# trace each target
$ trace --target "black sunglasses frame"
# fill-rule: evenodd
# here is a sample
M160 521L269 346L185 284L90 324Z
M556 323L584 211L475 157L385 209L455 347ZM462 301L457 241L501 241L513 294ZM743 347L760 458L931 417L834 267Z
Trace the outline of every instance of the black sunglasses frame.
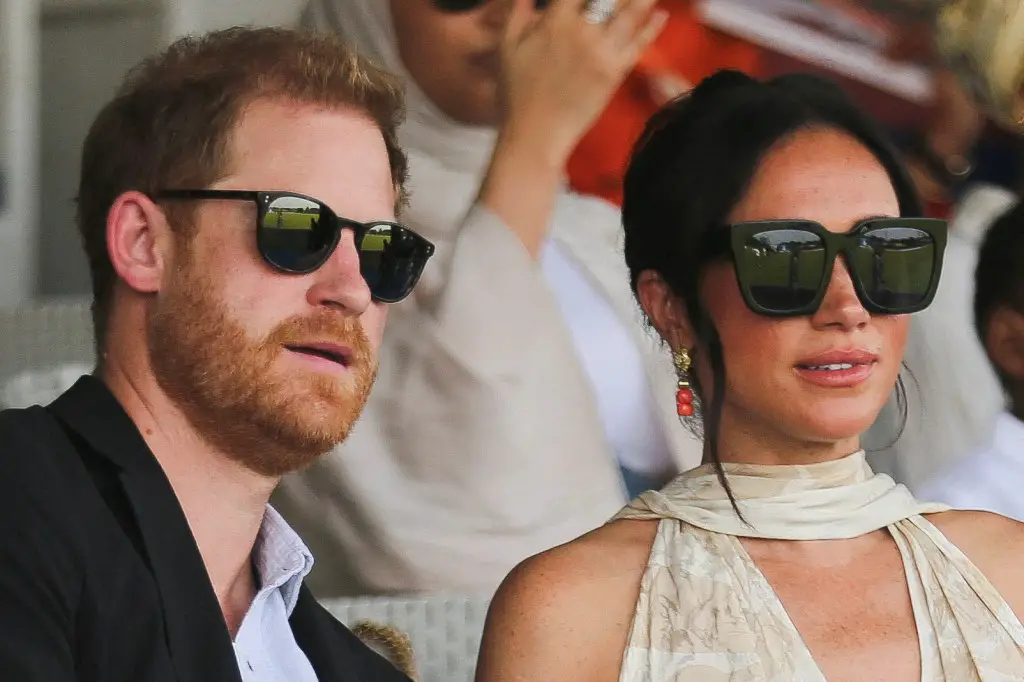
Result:
M336 250L342 231L348 229L353 231L357 250L367 232L376 227L385 226L399 229L414 240L417 253L415 271L399 296L383 297L372 292L374 300L385 303L396 303L407 297L418 281L427 262L436 248L431 242L412 230L398 223L387 221L376 221L365 223L338 216L330 207L316 198L296 192L277 191L199 189L162 189L156 193L155 199L180 200L218 200L253 201L257 208L256 229L257 249L264 262L272 268L283 273L299 275L312 273L322 266ZM298 198L320 206L321 216L332 223L333 234L330 245L324 251L323 255L310 266L299 269L286 267L274 260L268 253L264 243L264 220L272 203L280 198Z
M433 5L442 12L452 14L463 13L473 11L481 7L491 0L433 0ZM538 11L545 9L551 0L534 0L535 7Z
M837 257L842 253L859 300L868 313L880 315L910 314L926 309L934 298L940 278L947 237L947 222L941 219L914 217L882 217L863 220L846 233L832 232L817 222L799 219L738 222L726 225L724 229L714 229L709 232L705 249L709 256L716 256L728 251L732 259L739 289L748 308L757 314L770 317L793 317L811 315L817 311L825 297ZM741 265L739 255L754 236L761 233L782 230L805 231L819 237L826 249L825 265L815 298L805 306L784 310L769 309L757 301ZM918 230L930 236L935 246L933 264L927 289L920 301L914 305L896 309L878 304L871 300L858 269L853 266L852 249L861 246L860 239L876 230L896 227Z

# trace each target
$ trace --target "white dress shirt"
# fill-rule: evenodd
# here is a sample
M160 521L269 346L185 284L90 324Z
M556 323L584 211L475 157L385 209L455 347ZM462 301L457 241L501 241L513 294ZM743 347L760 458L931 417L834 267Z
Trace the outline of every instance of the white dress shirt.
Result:
M919 497L923 500L944 502L955 508L990 511L1019 520L1024 520L1024 423L1009 413L1004 413L999 416L990 442L983 448L958 462L939 476L922 487Z
M253 558L259 589L243 620L234 641L234 649L243 682L317 682L317 677L308 659L295 640L289 620L298 598L302 582L312 568L313 557L301 539L272 507L268 506L254 547Z

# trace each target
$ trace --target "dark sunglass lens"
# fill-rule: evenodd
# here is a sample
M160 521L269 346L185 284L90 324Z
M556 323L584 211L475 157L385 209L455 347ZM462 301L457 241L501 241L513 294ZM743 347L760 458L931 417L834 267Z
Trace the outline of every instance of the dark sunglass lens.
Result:
M736 256L736 265L740 280L755 303L766 310L782 314L804 309L814 301L820 291L826 266L826 247L821 238L812 232L799 229L775 229L754 234L746 240Z
M930 234L917 228L893 226L868 230L862 235L857 247L851 250L854 262L852 266L859 280L865 296L876 306L894 314L916 312L925 301L930 290L936 259L936 243Z
M433 0L434 5L443 12L454 13L460 13L474 10L485 4L489 0ZM551 0L534 0L536 9L541 10L545 9Z
M361 271L375 299L385 302L396 302L404 298L410 293L422 270L425 261L419 238L413 233L397 225L378 224L369 226L358 247Z
M433 0L434 5L443 12L454 13L459 13L473 10L484 4L485 0Z
M275 266L290 272L308 272L320 266L334 245L337 231L330 216L323 214L321 204L301 197L284 196L273 199L268 205L261 222L258 238L260 250L268 261Z

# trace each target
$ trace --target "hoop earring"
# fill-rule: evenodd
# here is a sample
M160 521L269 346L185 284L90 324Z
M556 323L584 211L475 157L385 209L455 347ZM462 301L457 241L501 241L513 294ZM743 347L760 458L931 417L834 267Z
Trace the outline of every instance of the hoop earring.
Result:
M680 417L688 417L694 415L694 394L689 380L690 376L691 359L688 351L684 347L673 352L673 359L677 374L677 412Z

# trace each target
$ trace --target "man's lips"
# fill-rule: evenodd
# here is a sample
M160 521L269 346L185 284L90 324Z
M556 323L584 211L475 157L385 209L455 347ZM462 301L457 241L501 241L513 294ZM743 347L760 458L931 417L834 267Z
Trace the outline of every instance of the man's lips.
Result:
M302 343L300 344L289 344L285 345L286 349L292 352L322 359L333 362L344 367L350 366L352 359L352 352L349 347L330 343Z

